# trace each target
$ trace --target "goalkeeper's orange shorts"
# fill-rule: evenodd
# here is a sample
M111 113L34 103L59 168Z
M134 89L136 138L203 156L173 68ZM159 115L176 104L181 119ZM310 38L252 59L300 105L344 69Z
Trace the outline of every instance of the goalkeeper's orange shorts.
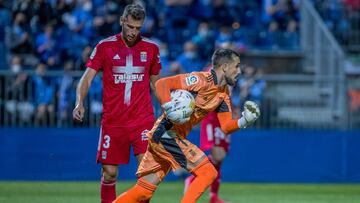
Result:
M151 139L149 139L148 148L140 164L138 169L137 174L140 177L150 173L157 173L159 178L162 179L171 169L176 170L180 168L188 169L188 164L190 163L193 165L200 162L200 159L205 156L204 152L195 145L188 140L177 136L173 137L169 137L163 136L158 144Z

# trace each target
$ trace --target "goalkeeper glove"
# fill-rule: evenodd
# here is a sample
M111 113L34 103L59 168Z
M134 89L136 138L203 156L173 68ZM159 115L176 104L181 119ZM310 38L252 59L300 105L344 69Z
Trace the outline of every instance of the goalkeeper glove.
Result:
M259 118L260 114L260 110L257 104L251 101L246 101L244 105L244 110L242 113L242 117L238 120L238 124L239 128L245 128L253 123Z
M166 114L166 118L167 118L172 122L178 124L182 124L190 120L190 117L187 117L186 112L187 114L186 110L179 108L179 104L178 106L175 102L170 101L162 105L162 107L164 110Z

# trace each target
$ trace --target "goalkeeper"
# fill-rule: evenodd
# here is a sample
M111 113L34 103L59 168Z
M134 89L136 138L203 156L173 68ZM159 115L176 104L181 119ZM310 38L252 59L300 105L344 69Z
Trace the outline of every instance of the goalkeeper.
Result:
M234 86L241 72L240 67L240 57L235 51L228 49L217 49L212 56L212 65L213 69L208 72L194 72L186 74L182 74L158 80L156 84L156 91L158 98L166 113L159 117L151 131L147 134L149 138L148 148L138 168L137 173L139 178L135 186L118 196L114 203L136 203L145 200L150 199L157 187L171 169L175 170L181 167L187 170L193 174L195 178L186 191L181 201L183 203L192 203L196 201L217 176L217 172L203 151L186 139L187 134L191 131L192 127L200 122L209 112L216 111L222 131L226 134L228 134L251 124L258 118L260 114L258 106L253 102L249 101L245 103L244 110L240 119L233 119L232 116L228 85ZM183 89L193 93L195 100L195 108L193 113L190 118L183 118L184 114L176 109L176 105L172 103L170 96L171 90Z

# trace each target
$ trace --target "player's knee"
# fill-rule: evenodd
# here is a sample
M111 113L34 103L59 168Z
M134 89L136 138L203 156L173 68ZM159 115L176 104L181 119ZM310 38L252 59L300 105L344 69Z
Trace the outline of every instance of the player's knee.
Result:
M209 180L211 180L212 183L216 178L218 176L218 172L214 166L212 165L214 164L207 164L209 165L207 171L208 171L207 176Z
M208 181L206 182L212 183L216 178L218 174L218 173L214 165L209 162L209 163L206 164L202 166L195 171L194 172L195 175L199 177L199 176L202 177Z
M103 179L105 182L109 182L116 181L117 179L118 172L117 167L109 167L103 166Z

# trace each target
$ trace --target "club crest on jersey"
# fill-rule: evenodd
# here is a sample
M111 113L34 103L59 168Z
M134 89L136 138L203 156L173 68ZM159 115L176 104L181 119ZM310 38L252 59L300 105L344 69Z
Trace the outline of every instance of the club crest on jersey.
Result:
M143 131L142 130L141 136L141 140L144 141L148 140L147 132L148 134L149 130L146 129Z
M147 60L147 52L140 52L140 61L142 62L146 62Z
M186 78L186 85L189 86L196 84L198 81L198 77L194 75L187 77Z

